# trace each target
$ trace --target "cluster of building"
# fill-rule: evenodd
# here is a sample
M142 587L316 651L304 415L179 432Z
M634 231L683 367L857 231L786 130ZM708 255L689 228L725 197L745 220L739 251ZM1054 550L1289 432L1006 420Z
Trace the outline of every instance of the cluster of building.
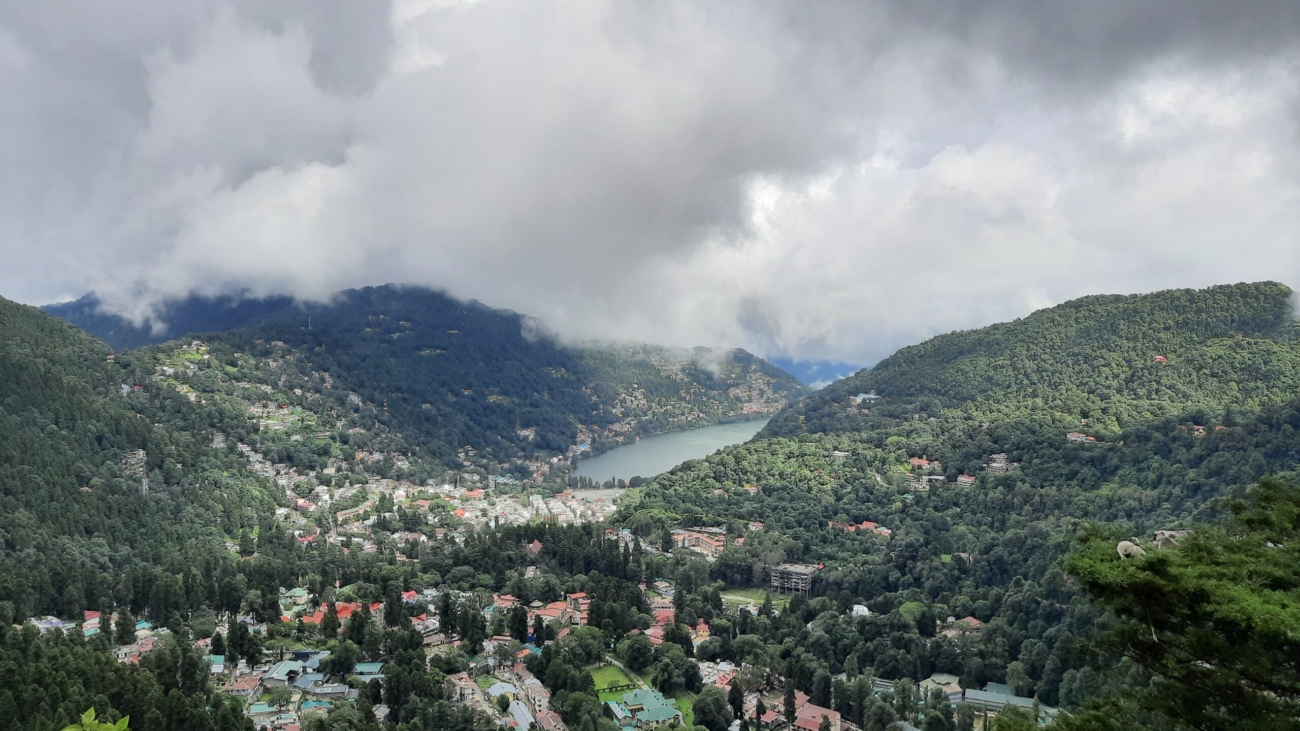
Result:
M841 528L849 532L856 533L873 533L880 536L887 537L892 536L892 530L879 525L875 522L871 521L864 521L860 524L848 523L837 523L831 520L828 527L835 528Z
M297 731L311 715L325 715L335 703L355 701L358 691L348 683L332 682L320 670L321 663L331 654L327 651L306 650L291 653L289 658L249 668L242 660L228 678L225 673L225 657L209 654L213 675L227 677L223 691L246 700L245 713L259 729L264 727L273 731ZM363 684L373 679L383 680L383 663L356 663L350 676L354 676ZM274 688L288 689L287 700L282 706L267 700L257 700ZM380 706L375 709L377 717L386 715L388 708Z
M466 672L447 677L447 696L451 701L465 704L498 720L501 725L516 731L528 731L535 726L542 731L568 731L559 714L550 708L550 694L543 684L528 671L521 661L512 666L499 669L500 677L480 676L476 679ZM508 705L503 714L495 701L504 696Z
M688 529L673 529L671 535L674 547L690 549L699 553L709 559L716 559L725 549L728 544L728 537L725 528L711 527L703 527ZM743 543L744 537L737 537L732 541L738 544Z
M85 610L81 622L67 621L51 616L29 618L25 623L35 626L42 635L51 632L65 633L79 627L83 635L88 638L104 633L111 632L117 625L118 617L117 612L106 618L100 611ZM117 646L115 652L118 662L135 664L139 662L141 657L153 651L162 637L171 633L167 628L157 628L148 620L139 620L134 623L134 642Z
M1058 709L1040 704L1031 698L1015 695L1009 686L998 683L987 683L983 689L962 688L956 675L936 672L919 683L919 689L923 697L928 697L931 692L936 689L944 693L952 705L965 704L986 715L995 715L1008 706L1015 707L1036 715L1039 723L1047 723L1058 715ZM875 679L873 692L893 691L893 681Z
M574 624L582 626L588 623L591 600L585 592L568 594L566 600L545 603L534 601L526 605L529 627L533 627L539 616L545 623L564 625ZM498 612L508 612L522 604L519 599L509 594L493 594L493 603L484 610L490 621L494 614Z

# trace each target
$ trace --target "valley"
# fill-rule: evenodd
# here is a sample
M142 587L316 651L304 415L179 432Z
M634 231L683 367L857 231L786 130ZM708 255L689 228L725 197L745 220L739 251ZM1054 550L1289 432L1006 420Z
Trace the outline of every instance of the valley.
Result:
M63 728L92 704L138 728L486 729L499 725L601 731L689 723L709 729L884 731L903 723L955 729L1144 727L1212 727L1231 714L1267 721L1294 710L1288 665L1300 582L1290 568L1299 508L1300 353L1288 288L1266 283L1074 301L1011 323L937 337L814 393L745 351L624 346L568 346L524 336L520 316L419 291L358 290L327 306L259 310L259 322L118 350L36 309L0 302L0 549L0 662L20 670L0 693L0 716L26 729ZM728 441L645 470L606 467L659 441L706 435L726 431ZM56 666L83 668L50 704L25 705ZM1236 675L1188 674L1162 666L1168 646ZM1205 625L1233 634L1270 669L1196 634ZM1183 614L1148 608L1187 587L1206 586ZM1222 545L1236 545L1238 584L1224 579ZM1147 548L1133 561L1114 555L1121 538ZM1183 544L1156 548L1157 530L1177 531ZM1116 637L1141 650L1130 656L1109 651ZM1193 703L1193 683L1219 689Z

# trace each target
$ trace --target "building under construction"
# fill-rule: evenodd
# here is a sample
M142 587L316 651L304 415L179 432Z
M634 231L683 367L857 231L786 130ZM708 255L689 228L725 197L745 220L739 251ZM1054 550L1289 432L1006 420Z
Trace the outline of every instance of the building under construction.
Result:
M785 563L770 568L771 584L772 590L779 593L797 593L806 594L810 593L813 576L818 570L818 566L810 564Z

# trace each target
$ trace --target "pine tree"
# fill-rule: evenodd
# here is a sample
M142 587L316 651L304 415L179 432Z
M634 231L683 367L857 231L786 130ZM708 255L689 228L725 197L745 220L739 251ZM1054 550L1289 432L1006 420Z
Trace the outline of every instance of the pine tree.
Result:
M124 607L118 611L118 617L114 632L114 638L117 645L128 645L134 643L135 639L135 627L136 621L128 608Z
M728 691L728 702L732 709L733 713L736 717L742 717L744 710L744 693L739 683L733 680Z
M327 605L327 609L321 621L321 633L324 638L332 640L337 637L341 624L337 611L336 605L332 602Z

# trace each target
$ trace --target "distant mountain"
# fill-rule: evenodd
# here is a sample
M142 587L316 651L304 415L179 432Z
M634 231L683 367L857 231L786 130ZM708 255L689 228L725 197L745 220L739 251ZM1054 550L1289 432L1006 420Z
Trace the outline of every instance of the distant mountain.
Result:
M1227 406L1251 409L1285 400L1300 391L1300 329L1292 313L1292 291L1280 283L1268 282L1130 295L1089 296L1006 323L944 335L902 349L875 366L833 384L782 412L765 428L764 435L849 431L888 427L900 420L935 417L947 410L961 409L971 418L999 421L1032 411L1074 417L1099 428L1118 429L1124 424L1196 408L1222 409Z
M273 350L305 362L366 401L383 405L382 419L428 455L447 463L498 461L538 453L566 453L585 444L589 453L636 437L689 426L770 415L806 390L791 375L742 350L702 348L675 349L644 345L566 347L538 334L525 316L473 302L462 302L428 289L388 285L341 292L328 303L294 303L282 298L251 300L190 298L164 307L171 334L193 333L208 341L221 341L245 352L265 355ZM98 311L94 298L46 309L117 345L155 342L163 337Z
M287 297L250 298L231 296L208 298L193 296L164 303L158 316L159 327L136 325L121 316L101 311L101 301L92 293L74 301L44 306L41 310L70 322L107 343L116 350L129 349L168 341L187 334L223 331L260 323L269 318L281 317L292 308L293 300Z
M833 382L847 377L861 370L863 366L841 361L829 360L798 360L787 357L774 357L768 359L772 364L793 375L803 384L817 389Z

